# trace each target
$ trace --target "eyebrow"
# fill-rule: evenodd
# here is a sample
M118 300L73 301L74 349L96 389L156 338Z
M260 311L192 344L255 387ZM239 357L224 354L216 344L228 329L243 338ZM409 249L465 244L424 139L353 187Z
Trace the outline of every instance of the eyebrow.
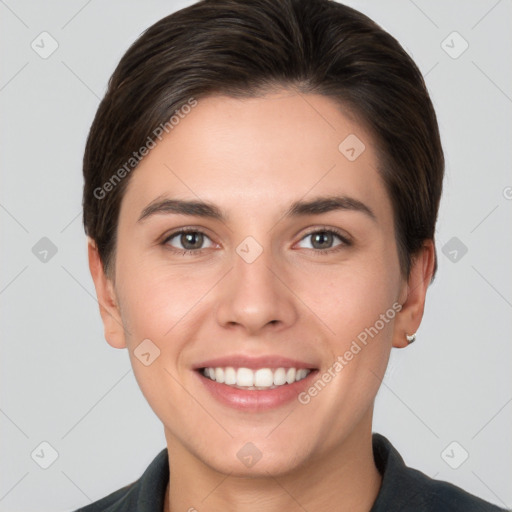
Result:
M318 215L333 211L342 210L360 212L364 214L374 221L378 220L372 209L358 199L353 198L346 196L328 196L326 197L320 197L307 201L294 201L285 212L282 218L297 217L312 215ZM227 223L228 217L214 204L202 201L184 200L165 198L157 198L144 209L139 217L138 222L157 214L167 214L171 213L212 219Z

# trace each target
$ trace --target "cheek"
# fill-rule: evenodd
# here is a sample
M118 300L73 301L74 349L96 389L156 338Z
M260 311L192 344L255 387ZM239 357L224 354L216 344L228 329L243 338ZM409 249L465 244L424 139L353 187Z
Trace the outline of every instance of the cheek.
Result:
M181 267L165 265L150 258L140 257L136 254L125 252L117 268L119 275L119 298L122 305L123 321L130 329L127 341L131 347L142 339L149 338L159 344L163 343L164 339L172 339L182 323L186 323L189 317L193 315L194 307L213 285L215 276L210 276L205 272L198 272L185 265Z
M394 322L400 305L396 302L400 279L398 265L391 252L389 258L382 251L376 256L371 256L371 261L362 258L359 264L349 265L335 269L325 268L322 274L313 279L313 275L301 280L303 287L301 293L304 301L313 304L311 308L318 316L325 327L324 353L329 355L325 378L329 379L335 374L322 401L326 407L323 414L329 415L333 411L343 409L356 417L360 417L374 398L386 369L392 344ZM342 415L338 418L333 416L332 421L345 421L346 417ZM321 407L321 400L316 406ZM315 282L322 285L314 286Z
M331 338L337 340L342 346L362 332L375 324L381 314L385 314L396 302L400 281L398 265L391 253L388 258L383 251L372 256L337 266L326 266L302 271L295 279L294 289L325 327ZM393 322L389 321L383 326L379 323L383 335L390 335ZM386 320L395 316L395 309L387 315Z
M339 432L348 432L368 414L379 388L386 369L392 342L393 325L396 314L395 290L396 278L393 273L393 266L387 267L384 261L376 262L372 265L353 266L349 268L325 271L323 277L328 284L319 287L309 286L301 291L315 304L314 311L321 312L321 321L329 327L321 330L325 333L322 350L326 356L324 367L316 379L298 400L307 408L309 416L325 418L325 422L319 426L316 438L321 439L324 447L333 448L339 440Z
M134 374L142 393L157 416L166 424L184 421L182 411L190 407L189 397L183 390L181 382L187 370L182 360L187 348L187 344L193 335L193 328L197 325L194 321L201 307L199 302L212 286L204 276L183 272L147 263L133 267L129 257L125 257L123 264L119 265L119 281L122 285L119 290L119 297L123 313L123 323L129 330L126 336L127 345Z

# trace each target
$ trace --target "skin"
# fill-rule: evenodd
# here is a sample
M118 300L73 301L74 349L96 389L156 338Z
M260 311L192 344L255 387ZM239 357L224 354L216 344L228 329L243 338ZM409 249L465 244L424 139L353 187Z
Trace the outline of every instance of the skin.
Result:
M89 261L108 343L117 348L128 348L134 373L146 400L163 423L169 454L170 480L164 510L264 510L369 511L382 483L372 455L371 434L374 399L386 369L391 347L407 347L405 335L416 332L422 319L426 292L434 267L434 245L428 240L415 258L408 280L401 275L395 239L392 205L378 171L372 136L327 97L284 90L257 98L237 99L217 95L204 99L148 154L133 173L121 205L114 276L106 277L95 244L89 239ZM211 358L237 353L252 355L276 354L314 363L322 375L350 346L353 340L397 302L403 309L305 406L294 400L276 409L249 413L231 408L212 399L192 369L193 365ZM375 219L359 211L339 210L293 218L282 217L290 202L335 194L356 198L374 211ZM166 212L137 221L150 202L165 197L213 202L228 215L227 222ZM201 253L183 254L172 252L190 248L180 236L164 242L173 232L188 226L205 233ZM355 134L367 147L352 163L337 148L349 134ZM235 250L247 236L252 236L264 251L253 263L247 263ZM143 339L149 339L160 349L160 356L146 367L133 354ZM247 442L253 442L263 457L249 469L236 456ZM324 245L308 232L337 229L353 243L348 246L335 237Z

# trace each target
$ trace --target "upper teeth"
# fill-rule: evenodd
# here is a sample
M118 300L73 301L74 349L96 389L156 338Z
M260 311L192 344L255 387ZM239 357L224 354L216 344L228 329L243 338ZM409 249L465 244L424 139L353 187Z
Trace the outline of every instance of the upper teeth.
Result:
M232 367L209 367L203 369L203 375L217 382L236 387L241 387L251 389L271 389L286 384L291 384L304 378L312 371L307 369L285 368L279 368L275 369L265 368L254 370L242 367L236 369Z

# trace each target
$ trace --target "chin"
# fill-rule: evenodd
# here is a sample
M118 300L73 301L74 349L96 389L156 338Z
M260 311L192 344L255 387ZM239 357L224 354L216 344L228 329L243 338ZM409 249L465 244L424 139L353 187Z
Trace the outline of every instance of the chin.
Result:
M308 455L302 446L303 453L299 447L281 440L277 442L271 442L263 436L259 440L247 441L231 440L229 447L217 445L219 449L212 453L196 454L206 465L223 474L228 474L232 477L251 478L263 478L283 476L296 470L307 463Z

